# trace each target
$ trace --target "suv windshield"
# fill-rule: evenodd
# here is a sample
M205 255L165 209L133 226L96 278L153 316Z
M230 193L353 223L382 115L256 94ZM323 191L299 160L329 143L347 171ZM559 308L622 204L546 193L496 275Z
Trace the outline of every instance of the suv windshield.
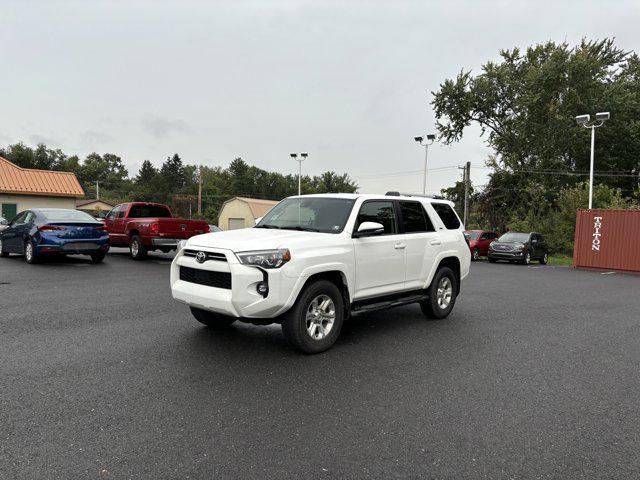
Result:
M312 197L285 198L267 213L255 228L273 228L333 233L340 233L343 229L351 211L355 200L351 199Z
M508 232L501 236L498 240L500 242L523 243L529 242L529 234L525 233Z

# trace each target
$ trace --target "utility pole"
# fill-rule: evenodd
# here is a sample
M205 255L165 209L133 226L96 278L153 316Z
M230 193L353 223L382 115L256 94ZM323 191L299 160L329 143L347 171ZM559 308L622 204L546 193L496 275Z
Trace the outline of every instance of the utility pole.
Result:
M96 181L96 200L99 200L100 196L99 198L99 181Z
M464 227L467 228L468 214L468 202L470 186L470 175L471 161L467 161L465 169L465 184L464 207L464 220L463 218Z
M457 168L463 170L464 199L463 208L463 225L466 229L468 218L468 201L470 185L470 168L471 162L468 161L464 166Z
M201 216L202 212L202 173L201 166L198 167L198 172L197 176L198 180L198 206L197 213L198 211L198 216Z

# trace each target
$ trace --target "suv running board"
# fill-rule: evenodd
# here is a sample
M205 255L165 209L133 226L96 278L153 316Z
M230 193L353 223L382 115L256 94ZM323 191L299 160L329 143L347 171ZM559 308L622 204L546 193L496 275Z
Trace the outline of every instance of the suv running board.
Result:
M389 308L410 304L426 300L429 298L427 294L411 292L411 295L399 296L393 298L385 297L376 298L354 302L351 308L351 314L356 314Z

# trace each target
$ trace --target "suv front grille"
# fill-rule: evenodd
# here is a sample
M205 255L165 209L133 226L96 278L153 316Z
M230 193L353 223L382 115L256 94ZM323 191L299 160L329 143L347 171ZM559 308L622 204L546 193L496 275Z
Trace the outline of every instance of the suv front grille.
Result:
M197 269L181 266L180 269L180 280L201 285L225 289L231 289L231 273L227 272L220 272Z
M226 255L222 253L212 252L203 252L205 255L205 261L212 260L227 262ZM183 255L195 258L199 252L198 250L189 250L185 249Z

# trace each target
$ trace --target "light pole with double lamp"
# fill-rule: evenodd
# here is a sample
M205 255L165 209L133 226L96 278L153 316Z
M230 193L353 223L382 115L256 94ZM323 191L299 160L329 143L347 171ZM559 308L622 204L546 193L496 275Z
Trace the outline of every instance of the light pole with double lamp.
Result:
M425 159L424 163L423 184L423 195L427 194L426 193L426 183L427 169L428 149L429 145L433 144L436 138L434 134L427 134L425 137L419 136L414 137L414 140L421 145L425 146Z
M308 157L308 153L304 152L303 152L299 154L301 158L297 159L298 155L297 153L291 153L290 156L299 163L298 185L298 194L300 197L301 193L301 166L303 161Z
M589 199L589 209L592 209L593 190L594 164L595 129L603 125L605 121L609 120L610 116L610 112L599 112L601 113L596 113L594 121L590 121L590 115L588 114L576 116L576 122L583 127L591 129L591 138L590 161Z

